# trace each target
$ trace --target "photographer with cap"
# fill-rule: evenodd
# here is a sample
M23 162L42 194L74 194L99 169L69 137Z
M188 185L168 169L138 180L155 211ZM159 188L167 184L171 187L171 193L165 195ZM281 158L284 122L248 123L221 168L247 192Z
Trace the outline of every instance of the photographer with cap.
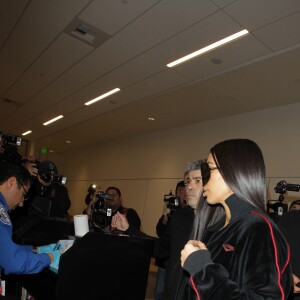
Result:
M51 161L47 160L37 164L37 172L31 172L35 177L31 188L29 192L28 211L28 215L41 215L51 217L64 218L71 204L67 188L62 184L56 181L58 174L58 170L56 165Z

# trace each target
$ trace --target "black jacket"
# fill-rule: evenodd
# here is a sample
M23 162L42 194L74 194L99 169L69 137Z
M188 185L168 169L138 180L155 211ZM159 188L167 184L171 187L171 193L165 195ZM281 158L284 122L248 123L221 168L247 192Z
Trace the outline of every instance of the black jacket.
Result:
M190 238L190 234L194 218L194 211L191 207L187 206L175 212L173 216L167 227L166 231L160 238L156 238L152 237L154 240L154 248L153 257L163 259L169 258L166 274L165 283L165 290L164 299L169 300L175 300L176 289L177 283L181 269L180 260L181 255L181 251L186 243ZM148 236L136 230L131 226L127 230L127 234L139 237L144 236Z
M30 190L30 197L26 204L28 208L28 215L41 215L45 216L61 218L65 218L65 215L71 205L67 188L63 185L59 183L53 183L48 187L44 187L36 180Z
M267 216L257 213L254 208L240 199L235 195L231 195L226 201L231 213L231 220L227 226L223 228L224 222L217 223L208 229L202 239L208 249L194 252L185 261L184 268L191 276L190 280L195 285L195 289L200 296L202 300L221 299L265 299L274 300L285 299L290 292L292 283L291 270L291 266L289 262L288 246L280 230ZM191 292L187 299L196 299L196 292Z
M293 273L299 277L300 277L300 244L299 240L300 218L300 212L299 210L295 210L287 213L282 216L279 221L278 225L282 230L288 243L289 243L291 251L291 260L293 271Z
M135 210L131 208L126 208L121 205L117 210L115 213L118 212L122 213L120 214L125 214L129 224L139 230L140 230L141 222L140 218Z

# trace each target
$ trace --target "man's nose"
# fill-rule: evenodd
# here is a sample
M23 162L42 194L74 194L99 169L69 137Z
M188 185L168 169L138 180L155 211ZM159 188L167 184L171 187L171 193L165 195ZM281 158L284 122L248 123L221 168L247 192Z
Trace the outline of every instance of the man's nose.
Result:
M192 190L194 187L193 183L191 181L187 186L187 191Z

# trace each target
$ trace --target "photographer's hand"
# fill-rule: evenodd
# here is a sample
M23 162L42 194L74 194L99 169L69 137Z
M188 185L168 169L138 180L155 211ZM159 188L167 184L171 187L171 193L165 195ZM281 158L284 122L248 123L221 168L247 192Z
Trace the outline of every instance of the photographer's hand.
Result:
M164 203L163 210L163 216L162 221L163 225L167 225L169 217L170 212L171 210L166 206L168 205Z
M101 191L101 187L99 186L97 186L94 192L90 195L91 199L91 201L88 205L86 209L86 214L87 214L89 218L90 216L91 215L94 204L96 203L98 199L96 195Z
M35 178L38 174L38 171L36 163L28 161L29 162L26 162L24 166L25 166L31 175L31 176L35 176Z
M299 292L300 294L300 280L297 276L293 274L293 281L294 285L293 288L293 292L298 294Z
M116 229L115 228L122 231L126 231L129 227L129 224L126 217L122 214L118 212L112 217L111 227L112 229Z

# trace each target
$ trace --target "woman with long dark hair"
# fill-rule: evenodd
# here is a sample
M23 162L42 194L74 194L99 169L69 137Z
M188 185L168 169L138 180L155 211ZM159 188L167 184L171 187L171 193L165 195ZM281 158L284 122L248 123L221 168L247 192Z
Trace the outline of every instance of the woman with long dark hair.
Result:
M204 300L213 299L286 299L291 290L292 280L288 246L280 230L265 213L266 203L265 168L262 152L255 142L246 139L235 139L224 141L214 146L211 150L207 160L208 173L203 194L207 202L204 207L211 205L221 207L225 217L218 221L218 218L212 218L209 227L205 230L207 211L202 208L199 212L199 219L194 226L194 237L185 246L181 253L181 263L185 271L189 274L190 286L189 299L200 299Z

